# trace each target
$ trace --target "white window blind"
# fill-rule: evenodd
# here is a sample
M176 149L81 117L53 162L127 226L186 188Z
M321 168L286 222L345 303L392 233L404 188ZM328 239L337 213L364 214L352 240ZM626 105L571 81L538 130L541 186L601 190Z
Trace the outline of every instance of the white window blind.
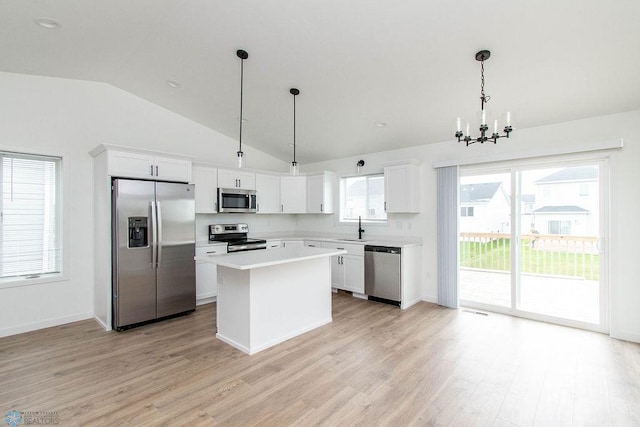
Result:
M37 156L0 151L0 165L1 193L0 204L1 219L0 228L0 277L36 276L61 272L61 257L60 170L61 158Z
M379 174L375 175L370 175L342 178L341 183L341 220L357 220L359 216L364 220L372 221L379 220L386 220L386 213L384 210L384 175Z

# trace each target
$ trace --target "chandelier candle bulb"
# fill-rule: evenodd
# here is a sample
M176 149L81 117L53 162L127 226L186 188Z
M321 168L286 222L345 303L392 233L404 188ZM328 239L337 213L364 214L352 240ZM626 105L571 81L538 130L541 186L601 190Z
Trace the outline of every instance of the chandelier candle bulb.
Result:
M470 134L470 125L467 121L466 128L466 134L464 135L469 136Z
M486 120L486 110L483 109L481 115L481 124L484 125L487 123Z
M507 112L506 115L506 122L507 126L511 126L511 112Z
M457 119L457 127L456 125L457 132L461 132L461 119L459 116Z
M498 132L498 120L496 120L498 119L494 120L494 134L497 134Z

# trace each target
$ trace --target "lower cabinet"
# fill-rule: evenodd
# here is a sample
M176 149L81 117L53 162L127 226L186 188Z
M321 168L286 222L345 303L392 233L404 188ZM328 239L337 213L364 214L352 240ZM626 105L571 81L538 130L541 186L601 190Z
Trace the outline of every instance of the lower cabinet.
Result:
M283 240L282 242L282 246L285 247L303 247L304 245L304 241L302 240Z
M213 264L204 261L205 257L218 255L227 253L227 244L222 244L218 245L212 245L205 247L196 247L196 301L206 300L217 296L217 266Z
M357 293L364 294L364 245L342 244L324 242L322 247L326 248L347 250L347 254L335 256L331 258L332 276L332 287Z

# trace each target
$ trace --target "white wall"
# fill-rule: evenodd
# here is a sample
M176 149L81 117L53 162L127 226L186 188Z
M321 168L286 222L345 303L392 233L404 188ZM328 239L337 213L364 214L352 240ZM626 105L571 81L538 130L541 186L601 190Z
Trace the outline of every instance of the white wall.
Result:
M501 140L496 144L478 144L468 147L452 141L334 160L303 166L304 171L328 169L336 171L339 176L354 175L357 160L362 159L366 162L363 174L381 172L384 165L399 160L421 160L421 213L413 215L389 215L389 224L381 226L366 225L366 237L377 235L383 236L414 235L423 239L423 299L434 302L437 294L436 229L436 175L432 166L433 162L446 160L481 161L507 154L522 155L533 158L542 151L565 147L579 151L586 144L608 141L623 138L625 147L611 156L611 201L610 212L611 232L608 245L611 257L610 280L611 315L610 327L612 336L640 342L640 288L637 284L637 279L640 275L640 263L636 261L637 245L640 240L640 228L637 224L637 214L640 210L637 184L640 180L640 111L605 116L541 127L517 130L509 140ZM357 226L339 224L337 214L317 219L308 216L298 218L298 230L331 230L335 232L349 231L355 235Z
M66 166L70 174L69 187L70 223L84 223L82 229L73 231L64 247L70 256L69 279L61 282L6 288L0 286L0 298L3 308L0 312L0 336L68 322L93 316L93 241L92 237L93 199L92 159L87 152L102 143L115 144L183 154L197 157L198 161L234 166L237 142L192 121L107 84L73 80L5 73L0 73L0 148L61 155L66 156ZM248 167L277 171L288 171L288 164L249 147L243 147L247 155Z

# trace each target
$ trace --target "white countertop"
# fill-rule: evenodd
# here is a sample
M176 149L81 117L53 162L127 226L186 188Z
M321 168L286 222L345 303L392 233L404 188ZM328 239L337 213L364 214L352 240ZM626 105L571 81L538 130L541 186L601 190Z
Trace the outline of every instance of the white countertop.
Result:
M282 264L324 257L346 254L346 250L336 250L310 247L294 248L288 248L276 248L268 250L262 250L246 251L214 256L208 256L198 260L240 270L245 270Z

